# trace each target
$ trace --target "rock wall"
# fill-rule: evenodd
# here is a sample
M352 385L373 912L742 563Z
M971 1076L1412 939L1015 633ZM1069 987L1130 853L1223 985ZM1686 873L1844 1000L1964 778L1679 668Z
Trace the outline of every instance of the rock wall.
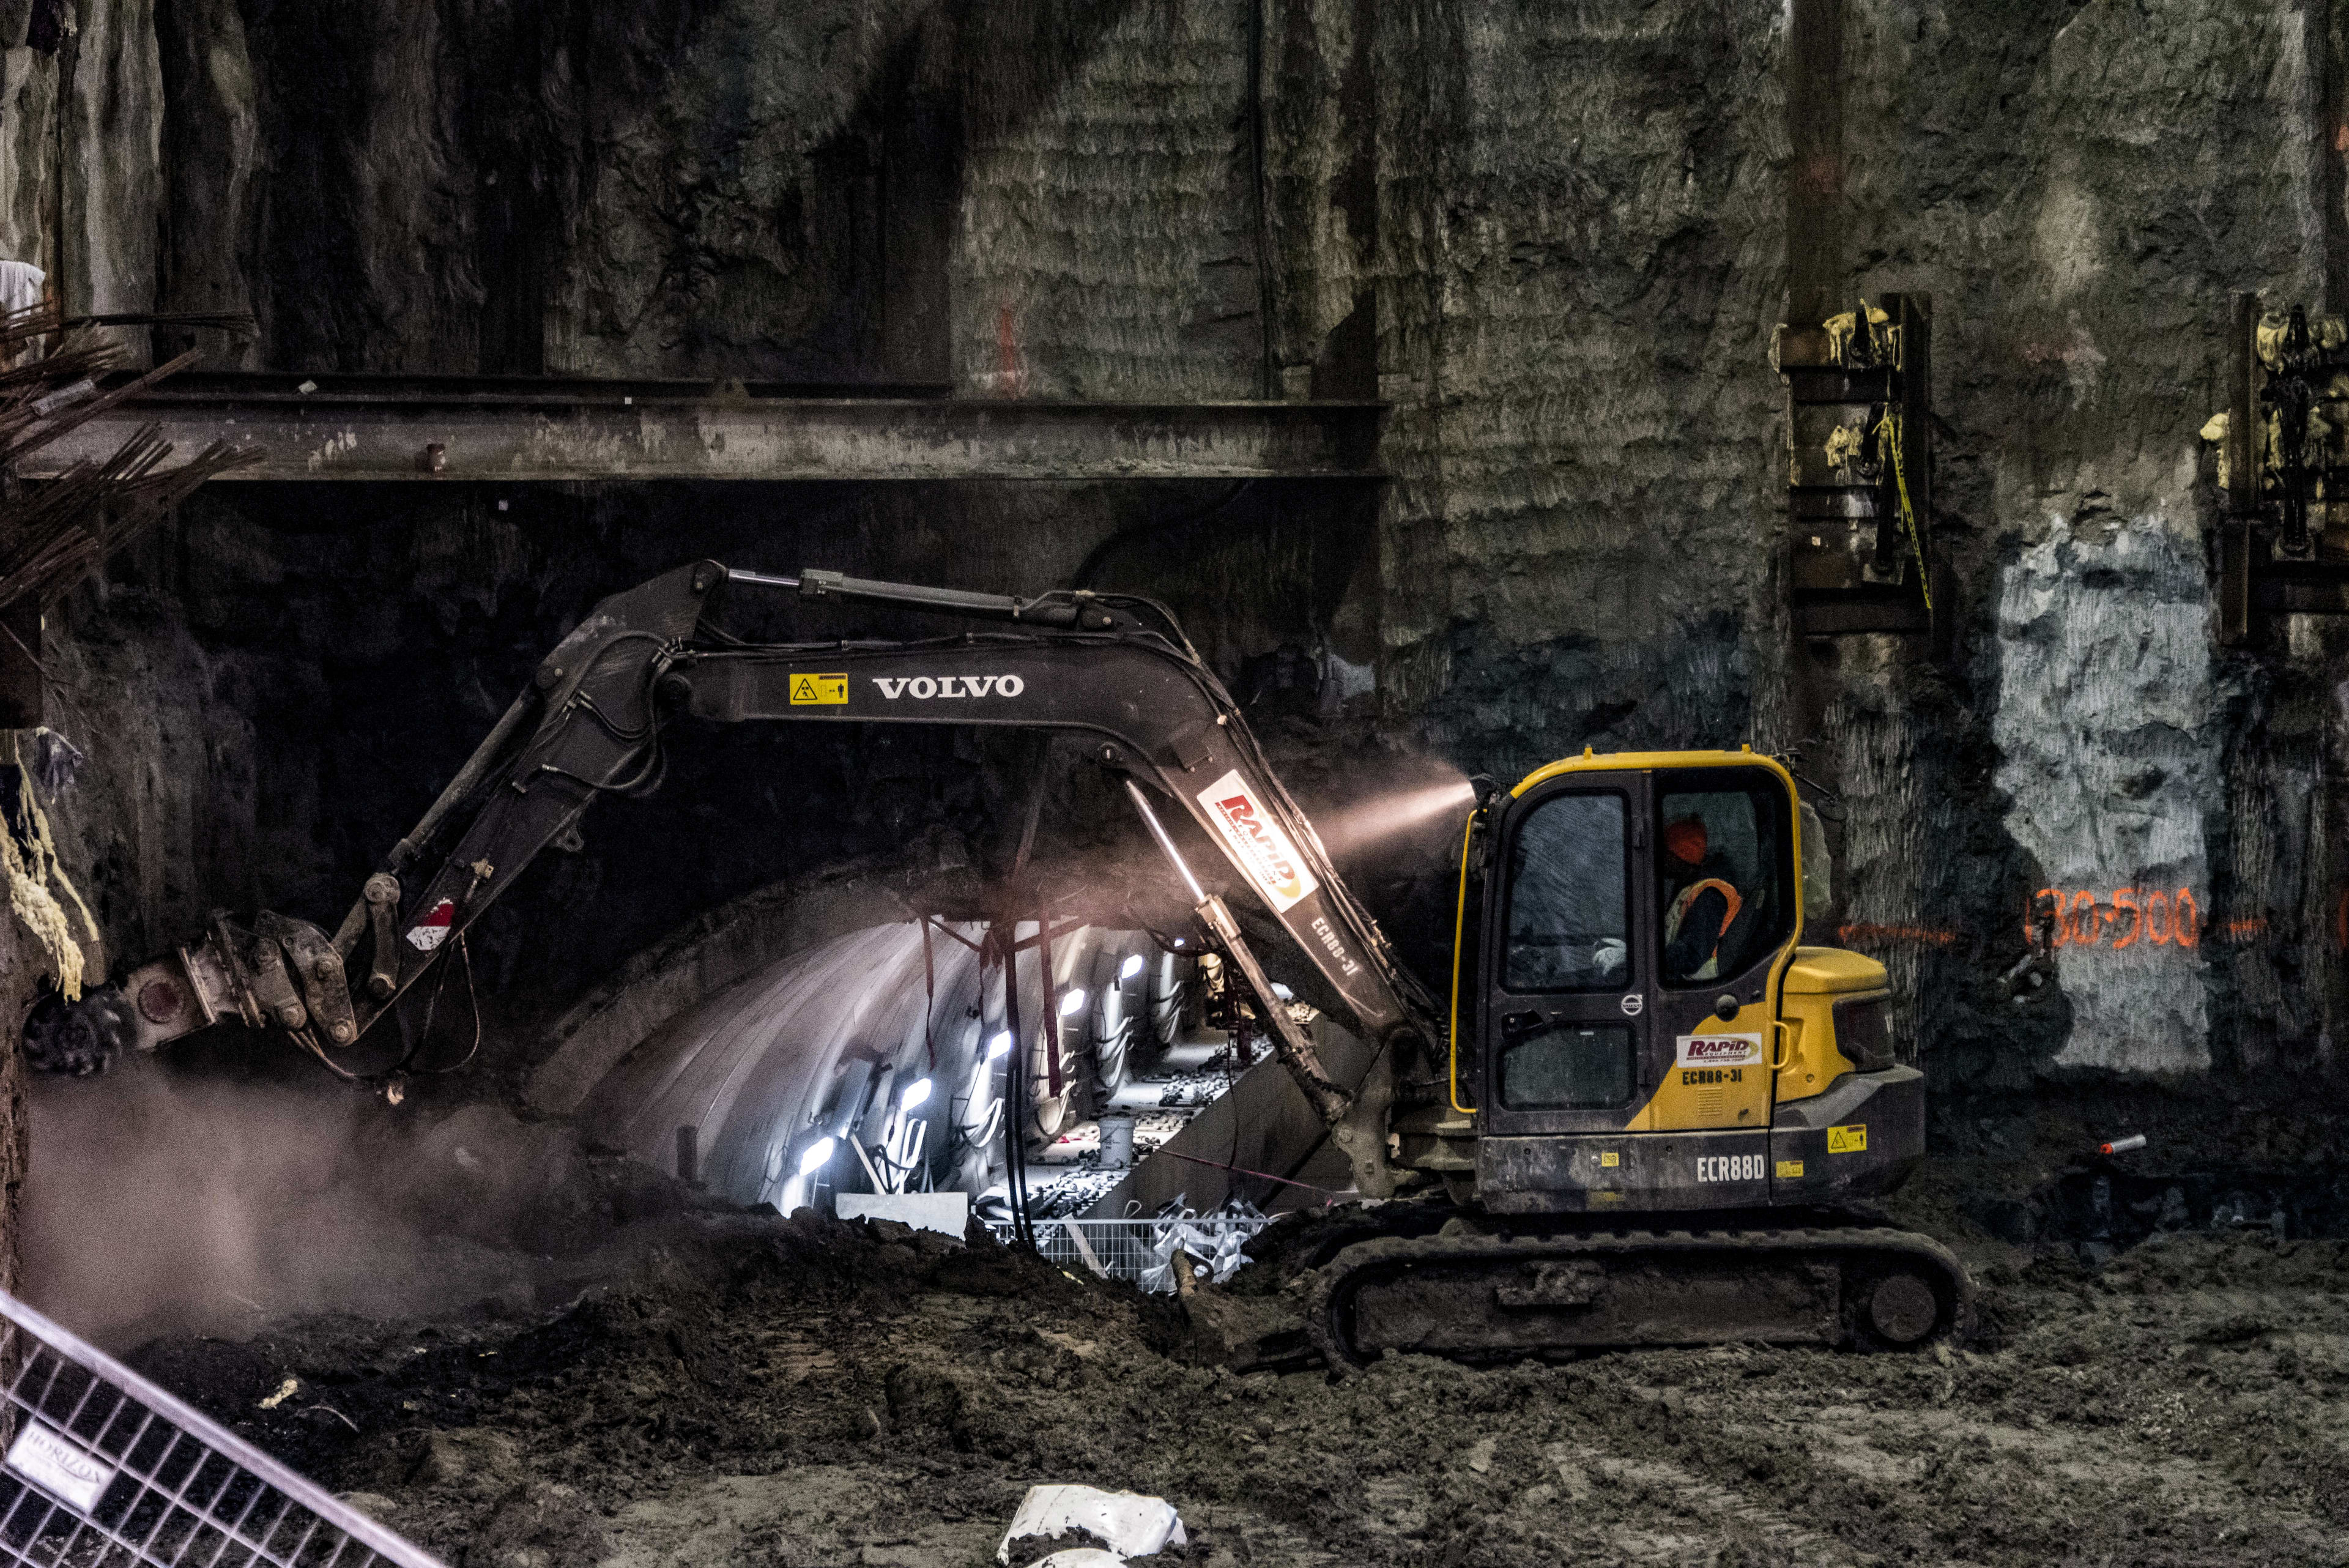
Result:
M1389 415L1379 514L1309 487L846 492L408 494L217 490L70 611L63 677L102 761L85 828L112 930L136 949L213 902L305 902L346 876L429 792L412 756L452 763L534 650L598 591L674 557L688 514L701 546L790 567L761 516L794 507L792 545L903 575L1033 587L1112 541L1098 569L1173 593L1232 674L1286 643L1377 664L1381 736L1505 777L1584 745L1792 745L1844 798L1829 826L1840 898L1816 929L1883 956L1913 1003L1904 1038L1951 1085L2015 1088L2044 1074L2324 1067L2349 985L2336 841L2349 823L2349 635L2302 621L2266 652L2219 653L2208 629L2209 462L2193 434L2215 405L2228 291L2348 298L2337 157L2344 47L2328 0L1846 0L1844 42L1849 291L1934 296L1939 545L1951 563L1947 652L1874 638L1799 647L1782 608L1783 390L1768 359L1785 291L1784 3L1455 5L1438 0L1010 0L780 7L756 0L439 0L298 7L261 0L86 0L75 79L23 47L0 58L0 246L51 257L61 188L68 288L97 300L257 311L252 365L918 381L971 395L1185 399L1329 393L1368 326ZM637 940L740 887L654 836L642 853L548 873L551 899L627 885ZM926 814L952 814L920 749L832 758L843 855ZM2050 992L2009 994L2041 894L2064 896ZM784 832L785 811L710 780L700 809ZM578 977L521 929L511 973ZM0 5L0 43L22 39L26 3ZM2183 888L2201 923L2178 940ZM2146 929L2161 893L2172 940Z
M1384 601L1394 698L1441 746L1499 777L1585 745L1737 745L1751 738L1754 622L1766 566L1767 450L1779 393L1765 351L1781 305L1779 199L1771 159L1783 112L1775 74L1779 6L1690 4L1622 10L1597 5L1431 8L1385 57L1392 71L1424 71L1440 85L1423 107L1404 89L1397 130L1410 138L1381 169L1402 212L1384 225L1400 294L1388 341L1402 483L1387 533L1402 563Z
M161 150L165 111L155 0L99 0L84 7L79 34L67 48L48 55L21 47L33 6L28 0L0 6L0 39L20 47L0 48L0 254L42 266L74 311L135 311L153 308L160 275L167 171Z
M1908 666L1869 726L1870 746L1904 749L1920 762L1854 794L1853 831L1891 845L1884 826L1952 817L1951 832L1902 846L1912 885L1852 916L1861 927L1918 934L1877 944L1919 979L1922 1030L1954 1047L1952 1078L2000 1082L2074 1066L2165 1074L2236 1059L2243 994L2307 1016L2302 933L2251 911L2297 897L2229 859L2249 706L2230 695L2244 675L2214 649L2202 533L2210 505L2196 431L2213 405L2230 289L2257 286L2302 299L2323 293L2313 144L2329 119L2314 100L2305 6L1875 5L1847 7L1847 132L1854 293L1913 288L1934 296L1939 538L1954 566L1959 630L1944 671L1879 650L1861 664ZM2044 888L2065 897L2054 962L2064 995L2016 1005L1988 980L2026 951L2024 912ZM2153 893L2196 899L2207 939L2196 949L2128 938ZM2292 840L2290 804L2262 786L2245 820ZM2261 978L2246 992L2221 971L2244 966ZM1970 846L1965 864L1943 859L1951 843Z
M1259 256L1268 189L1247 98L1265 7L1216 0L1152 5L1030 0L776 6L761 0L676 0L616 10L574 0L458 0L288 8L260 0L167 0L158 16L91 0L120 29L147 28L150 85L158 35L171 121L169 281L175 303L249 304L264 327L247 362L264 366L947 383L1002 394L1188 397L1252 395L1264 382ZM1331 134L1316 94L1295 93L1301 146ZM1322 213L1311 191L1284 188L1283 218L1309 227ZM1317 310L1306 300L1290 312L1310 330Z
M2339 721L2335 639L2303 626L2278 655L2221 656L2212 645L2201 535L2210 500L2196 430L2213 406L2228 289L2261 286L2280 299L2324 296L2322 139L2339 122L2337 45L2322 5L1849 3L1844 26L1849 292L1924 291L1935 296L1940 543L1955 567L1953 651L1938 662L1891 639L1791 646L1770 570L1782 513L1768 428L1780 394L1764 366L1784 289L1783 9L1400 6L1385 14L1386 386L1394 398L1383 684L1393 711L1471 766L1506 774L1585 743L1793 744L1844 796L1830 830L1842 885L1829 931L1884 959L1915 1005L1904 1028L1946 1085L2017 1086L2047 1071L2162 1073L2323 1057L2339 940L2323 880ZM2054 956L2058 987L2017 1006L1999 981L2027 950L2025 912L2052 887L2086 925ZM2199 945L2124 940L2151 891L2197 900Z

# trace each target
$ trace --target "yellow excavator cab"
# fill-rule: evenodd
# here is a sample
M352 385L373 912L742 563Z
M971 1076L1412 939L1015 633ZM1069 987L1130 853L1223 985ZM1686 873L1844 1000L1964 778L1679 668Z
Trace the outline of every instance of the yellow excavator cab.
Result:
M1821 1202L1884 1190L1903 1177L1922 1149L1922 1077L1891 1060L1889 987L1883 966L1859 954L1805 945L1800 804L1794 778L1777 760L1745 750L1585 754L1541 767L1487 808L1464 867L1454 962L1450 1073L1453 1112L1473 1119L1476 1200L1497 1212L1566 1212L1600 1209L1699 1210Z
M1305 1303L1309 1339L1341 1368L1403 1351L1479 1358L1620 1345L1765 1341L1914 1348L1971 1324L1971 1287L1958 1259L1930 1238L1891 1229L1853 1201L1889 1190L1922 1154L1923 1076L1890 1060L1886 970L1860 954L1803 945L1802 807L1787 769L1751 751L1586 754L1539 769L1472 820L1464 859L1451 1010L1448 1101L1398 1109L1391 1124L1402 1163L1443 1179L1454 1208L1434 1235L1393 1235L1349 1246L1313 1276Z

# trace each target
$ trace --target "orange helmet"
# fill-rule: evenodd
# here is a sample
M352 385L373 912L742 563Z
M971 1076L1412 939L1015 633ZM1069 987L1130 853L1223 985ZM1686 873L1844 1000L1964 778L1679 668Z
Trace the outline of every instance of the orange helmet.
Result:
M1664 846L1672 856L1682 862L1693 866L1702 862L1708 847L1708 832L1702 818L1691 815L1677 819L1667 826L1663 832Z

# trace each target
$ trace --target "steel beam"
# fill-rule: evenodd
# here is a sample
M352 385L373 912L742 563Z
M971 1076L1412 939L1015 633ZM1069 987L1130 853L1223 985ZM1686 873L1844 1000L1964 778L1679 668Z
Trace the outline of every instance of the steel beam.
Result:
M23 462L20 474L37 479L111 452L136 427L152 422L184 453L222 439L259 447L265 460L214 483L340 480L512 482L620 480L864 481L1376 478L1382 404L1353 401L1148 404L971 400L906 395L804 396L806 389L686 382L232 373L182 376L86 425Z

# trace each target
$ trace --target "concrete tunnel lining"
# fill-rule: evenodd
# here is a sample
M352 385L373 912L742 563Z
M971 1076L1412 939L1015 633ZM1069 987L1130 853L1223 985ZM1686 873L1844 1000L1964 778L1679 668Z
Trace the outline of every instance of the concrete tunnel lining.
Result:
M933 937L936 1064L929 1063L921 928L905 921L850 931L780 955L653 1028L589 1093L579 1113L592 1137L662 1169L676 1168L678 1128L695 1128L698 1178L716 1194L746 1204L829 1208L829 1194L873 1185L853 1152L838 1147L812 1182L800 1179L800 1154L848 1115L868 1147L879 1142L892 1107L918 1077L931 1079L914 1185L981 1194L1002 1188L1000 1099L1006 1076L985 1054L1005 1023L1000 980L983 971L975 945L984 928L966 923ZM1024 1050L1010 1056L1030 1071L1031 1144L1103 1109L1111 1090L1090 1080L1091 1054L1110 1002L1100 981L1152 944L1140 934L1085 926L1054 939L1052 996L1087 991L1083 1010L1062 1019L1063 1092L1050 1101L1041 1025L1047 993L1032 948L1019 964ZM1235 1127L1247 1127L1247 1163L1271 1161L1283 1172L1303 1162L1321 1138L1319 1125L1282 1103L1291 1085L1277 1065L1264 1062L1237 1075L1236 1093L1186 1110L1229 1158ZM1149 1184L1154 1208L1168 1179L1210 1206L1226 1196L1228 1173L1208 1167ZM1143 999L1131 1026L1150 1033L1164 982L1147 965L1125 992ZM1030 1166L1030 1192L1050 1185L1055 1168ZM832 1101L841 1092L858 1094L863 1108L852 1111ZM1019 924L1019 940L1033 939L1033 921Z

